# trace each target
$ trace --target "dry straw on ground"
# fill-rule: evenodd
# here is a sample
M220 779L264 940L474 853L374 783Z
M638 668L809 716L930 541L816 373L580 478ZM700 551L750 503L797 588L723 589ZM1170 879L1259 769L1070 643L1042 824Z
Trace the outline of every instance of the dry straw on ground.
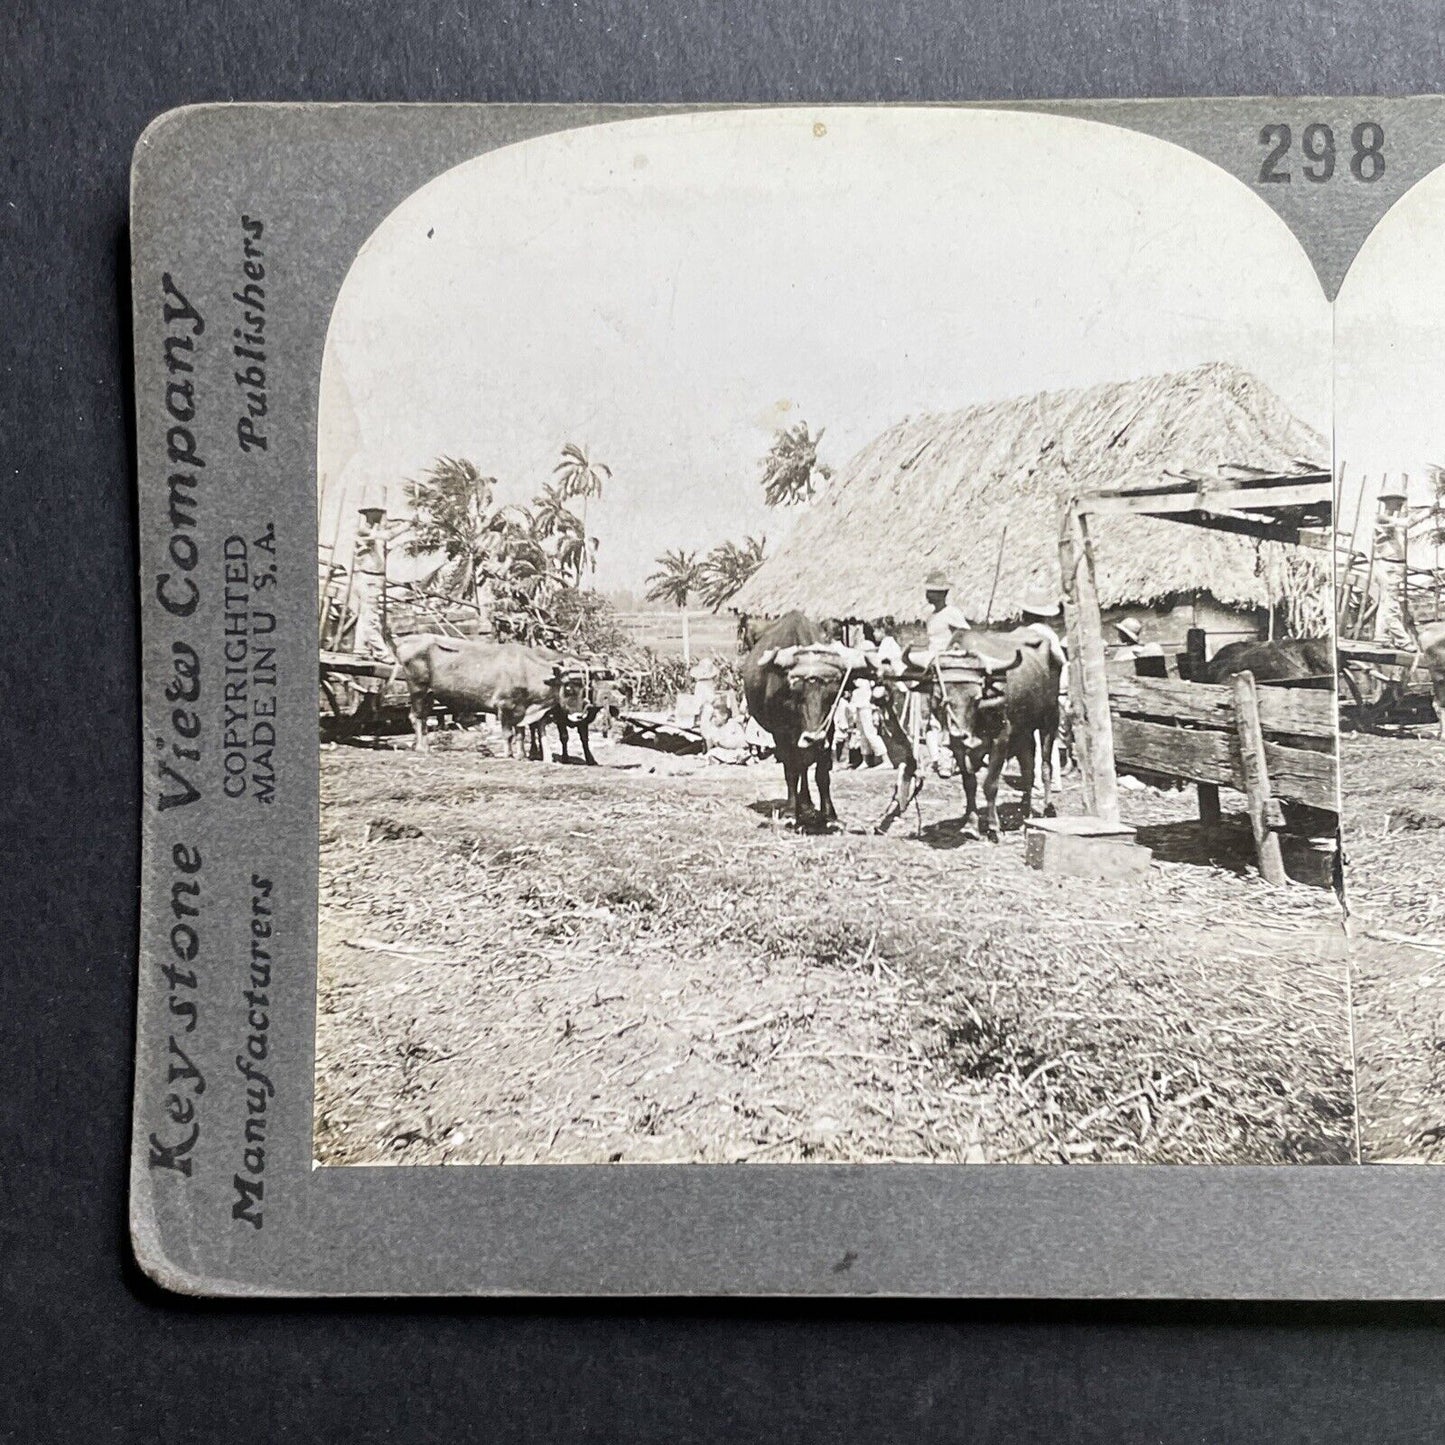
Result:
M1445 743L1426 738L1347 735L1342 740L1342 782L1347 896L1352 917L1352 960L1362 1143L1367 1160L1445 1160L1445 882Z
M887 835L799 836L772 817L782 780L773 766L660 774L511 763L471 753L426 756L341 749L324 753L317 1152L323 1163L878 1160L1273 1163L1346 1161L1354 1149L1346 990L1337 913L1328 893L1268 889L1233 860L1250 855L1245 837L1212 860L1190 822L1191 794L1135 793L1127 805L1164 861L1128 885L1047 876L1024 867L1015 805L999 847L959 838L957 784L930 783L921 813ZM887 778L862 771L837 778L839 809L858 823L882 811ZM642 750L611 747L606 762L649 760Z

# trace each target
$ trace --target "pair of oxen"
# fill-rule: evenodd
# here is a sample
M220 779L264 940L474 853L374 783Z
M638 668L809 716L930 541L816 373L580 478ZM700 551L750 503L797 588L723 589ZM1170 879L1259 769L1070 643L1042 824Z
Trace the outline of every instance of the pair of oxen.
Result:
M1053 745L1058 733L1061 666L1046 639L1028 631L956 631L948 645L926 656L918 685L958 767L965 799L964 835L979 837L978 786L981 779L985 808L982 830L991 841L999 840L998 787L1007 762L1019 761L1025 814L1032 814L1036 757L1041 763L1042 813L1051 811ZM786 777L789 805L799 828L826 828L838 821L831 794L832 736L835 713L852 677L874 672L867 655L829 640L822 628L797 611L779 619L761 634L742 666L750 715L771 734ZM895 772L895 787L886 811L873 826L883 832L916 797L923 783L919 757L892 708L880 709L880 732ZM880 676L880 684L901 691L901 686ZM809 773L817 783L816 805L810 788Z
M409 711L418 750L426 749L426 722L436 702L461 717L495 714L506 738L508 758L525 749L534 760L542 756L542 731L550 721L560 735L562 760L569 761L569 728L577 730L585 763L595 765L589 742L589 728L598 711L591 671L586 664L551 651L516 643L493 643L426 634L414 634L390 640L396 663L392 676L403 678L409 690Z

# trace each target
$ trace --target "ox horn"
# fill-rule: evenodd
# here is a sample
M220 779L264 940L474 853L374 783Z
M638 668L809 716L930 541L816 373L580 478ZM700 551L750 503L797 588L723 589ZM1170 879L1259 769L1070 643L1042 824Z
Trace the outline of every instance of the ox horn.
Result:
M797 646L789 646L777 650L773 657L773 664L782 669L791 668L796 662L799 649Z
M998 675L1010 672L1020 666L1025 658L1022 646L1015 651L1011 660L1001 663L993 659L983 659L987 671L992 675Z
M777 656L777 649L769 649L764 651L759 657L758 661L759 667L766 667L773 664Z

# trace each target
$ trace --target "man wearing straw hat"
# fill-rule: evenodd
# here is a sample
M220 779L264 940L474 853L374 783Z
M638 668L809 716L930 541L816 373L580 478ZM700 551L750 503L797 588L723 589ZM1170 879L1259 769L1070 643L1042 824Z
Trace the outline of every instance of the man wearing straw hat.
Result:
M1067 666L1067 659L1065 650L1056 628L1063 620L1063 604L1042 587L1035 584L1027 593L1022 604L1023 625L1022 630L1031 632L1048 640L1050 653L1063 669Z
M961 609L949 603L949 596L952 589L951 581L943 571L936 569L925 578L925 595L930 611L925 623L929 651L934 654L948 649L955 631L972 629L971 622ZM934 772L941 777L951 777L956 771L956 764L951 749L945 746L942 731L936 719L928 716L924 724L925 745ZM915 694L920 709L926 711L926 703L921 694Z
M1057 630L1063 619L1063 604L1057 597L1036 583L1028 591L1021 606L1022 630L1044 638L1048 643L1051 657L1059 663L1060 671L1058 700L1059 710L1059 727L1055 742L1056 757L1050 760L1057 775L1063 775L1065 762L1071 750L1072 724L1068 687L1069 675L1066 652ZM1042 769L1043 759L1040 753L1035 766Z
M1158 643L1142 643L1142 624L1135 617L1125 617L1113 626L1120 641L1110 652L1110 660L1137 661L1143 658L1162 658L1164 654Z

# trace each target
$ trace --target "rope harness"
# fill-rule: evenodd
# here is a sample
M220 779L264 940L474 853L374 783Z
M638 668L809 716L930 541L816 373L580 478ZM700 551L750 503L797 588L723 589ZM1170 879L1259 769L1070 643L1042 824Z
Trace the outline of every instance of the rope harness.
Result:
M954 724L952 704L949 699L946 681L977 681L980 685L979 708L1000 706L1005 699L1006 685L999 670L990 668L977 654L966 652L943 652L933 656L928 669L935 683L938 700L938 714L944 730L951 738Z

